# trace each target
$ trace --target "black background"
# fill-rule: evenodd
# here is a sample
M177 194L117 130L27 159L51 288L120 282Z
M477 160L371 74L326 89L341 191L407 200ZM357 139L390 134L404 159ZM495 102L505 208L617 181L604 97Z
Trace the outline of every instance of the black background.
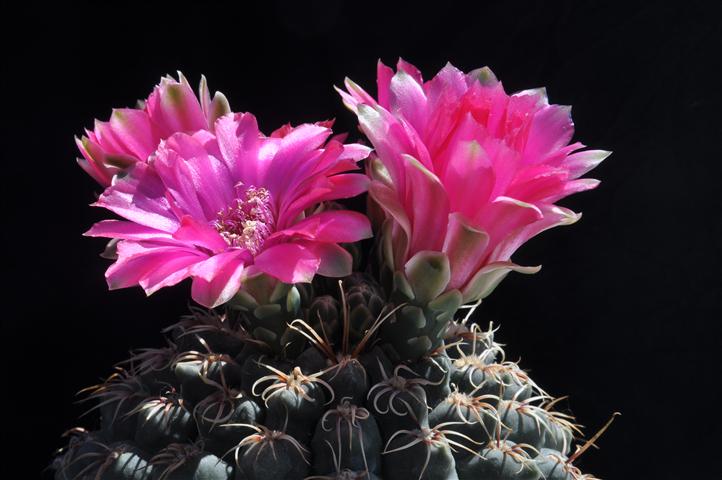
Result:
M288 121L297 123L337 117L336 128L358 138L352 118L331 88L347 75L373 91L377 57L390 64L400 55L420 67L428 78L449 60L464 71L488 64L510 91L546 85L552 103L572 104L577 139L588 145L616 152L592 173L603 182L598 189L561 202L585 215L578 224L544 233L517 252L517 263L545 265L537 276L510 275L480 309L479 320L498 322L511 359L516 357L551 394L571 395L570 406L590 435L617 410L623 414L579 465L602 478L712 478L720 429L719 386L720 260L722 213L719 190L721 155L720 9L709 3L509 2L444 2L314 2L306 6L272 3L263 9L207 3L112 7L95 4L53 9L27 1L20 12L5 12L3 40L3 222L5 298L2 317L3 439L3 478L37 478L66 428L73 426L84 407L74 404L74 393L102 377L134 347L161 345L159 331L187 310L188 285L166 289L147 299L139 288L108 292L102 276L108 262L97 257L104 241L80 237L104 213L88 207L98 188L76 165L73 137L96 118L107 119L113 106L129 106L148 93L162 75L180 69L194 84L204 72L212 89L224 91L236 111L254 111L266 133Z

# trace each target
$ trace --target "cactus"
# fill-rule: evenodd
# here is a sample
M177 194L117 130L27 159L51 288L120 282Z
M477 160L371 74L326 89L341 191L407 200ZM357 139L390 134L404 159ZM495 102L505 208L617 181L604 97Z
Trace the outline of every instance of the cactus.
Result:
M262 478L373 479L551 479L572 480L591 479L569 461L573 440L581 438L581 430L569 413L555 410L559 402L540 388L518 364L506 360L503 347L494 340L497 330L491 325L486 331L469 322L467 313L447 325L440 345L416 360L395 361L396 339L386 338L384 326L406 304L389 302L374 281L358 275L341 282L336 294L322 293L306 302L309 306L283 328L290 342L301 343L301 352L292 360L284 344L274 351L266 348L247 329L246 312L231 305L220 311L194 310L165 331L166 347L138 350L102 383L86 390L87 400L97 402L90 410L101 413L96 431L76 430L54 463L58 480L101 479L258 479Z
M163 332L166 346L135 351L104 381L83 391L99 418L93 430L73 429L52 464L57 480L264 480L268 479L587 480L575 463L609 425L571 452L583 433L570 413L556 409L562 399L550 396L516 363L507 360L493 325L484 331L472 320L475 310L509 272L534 273L540 269L513 264L511 256L526 240L551 227L572 224L581 216L554 203L571 193L596 187L597 180L579 178L609 155L603 151L577 151L582 143L569 144L573 126L568 107L550 104L542 88L507 95L489 68L464 73L449 64L432 80L424 83L419 69L400 59L396 73L378 63L378 101L349 79L340 94L374 149L358 144L344 144L344 135L331 137L330 122L282 127L266 137L252 114L231 114L222 94L211 99L204 80L197 98L185 80L164 79L142 107L115 111L110 122L101 122L78 143L84 158L80 163L105 189L95 204L126 219L98 221L86 234L111 239L105 256L116 261L105 274L111 289L139 284L148 294L189 277L192 298L200 305ZM334 201L369 193L368 217ZM377 232L370 256L360 242L374 236L371 219ZM367 173L350 173L366 158Z

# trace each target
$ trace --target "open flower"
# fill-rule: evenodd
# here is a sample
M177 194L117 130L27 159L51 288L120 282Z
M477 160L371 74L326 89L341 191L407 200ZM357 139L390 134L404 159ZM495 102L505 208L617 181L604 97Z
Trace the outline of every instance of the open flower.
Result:
M228 301L241 288L244 278L262 272L288 283L309 282L316 273L328 276L345 276L351 272L352 256L337 243L353 242L371 236L369 221L363 214L341 210L322 211L321 202L352 197L366 190L369 178L360 173L345 173L357 168L357 162L368 155L369 148L353 144L344 145L333 139L326 142L332 130L320 124L306 124L281 131L270 137L261 134L252 114L229 114L216 121L214 134L202 129L193 134L177 133L162 141L148 162L136 162L126 175L117 177L112 186L106 189L95 205L107 208L127 220L104 220L93 226L87 235L120 239L117 248L118 260L107 270L106 277L111 290L140 284L148 294L189 277L193 277L192 296L200 304L213 307Z
M93 131L86 130L86 135L75 140L83 158L78 158L79 165L100 184L105 187L109 186L114 175L126 170L139 160L145 162L156 149L161 141L177 132L191 133L203 129L212 131L215 120L231 110L223 93L216 92L212 100L204 76L201 81L199 91L200 100L196 97L184 76L179 71L179 82L170 77L164 77L145 101L137 108L114 109L109 120L105 122L96 120Z
M459 290L465 302L484 298L510 270L530 273L537 271L539 267L521 267L509 261L512 253L531 237L551 227L573 223L581 216L554 203L568 195L597 187L598 180L578 178L601 162L610 152L591 150L578 152L584 145L570 142L574 131L569 107L548 104L545 89L528 90L508 95L492 72L486 67L465 74L448 63L431 81L424 82L416 67L400 59L395 73L383 63L378 63L378 95L376 100L352 81L346 80L347 92L339 90L346 105L357 114L361 128L374 146L377 158L370 163L369 174L373 180L368 191L385 219L382 242L386 263L395 271L406 272L431 252L441 252L448 260L448 278L444 279L444 291Z

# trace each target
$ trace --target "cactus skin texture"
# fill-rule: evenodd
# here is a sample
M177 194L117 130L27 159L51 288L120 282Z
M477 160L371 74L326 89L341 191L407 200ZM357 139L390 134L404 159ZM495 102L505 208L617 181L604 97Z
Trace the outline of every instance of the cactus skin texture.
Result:
M396 277L391 288L384 289L364 274L355 274L337 284L287 285L258 277L242 296L218 311L196 309L165 331L166 347L137 350L102 383L85 390L91 412L100 414L93 432L78 427L66 433L67 446L59 451L52 464L56 480L362 480L594 480L573 464L599 435L573 450L574 440L582 437L573 417L558 408L561 402L547 394L515 363L506 360L502 346L495 341L495 328L484 330L469 321L471 311L461 306L458 292L444 293L444 264L424 257L417 266ZM434 286L422 280L431 267L439 278Z

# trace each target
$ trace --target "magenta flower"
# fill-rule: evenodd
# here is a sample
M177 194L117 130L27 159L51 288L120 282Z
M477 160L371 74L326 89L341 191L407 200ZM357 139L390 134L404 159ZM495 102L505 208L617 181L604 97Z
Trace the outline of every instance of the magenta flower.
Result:
M554 203L572 193L595 188L599 181L578 178L599 164L610 153L598 150L578 151L584 146L580 143L569 144L574 131L569 107L548 104L545 89L528 90L508 95L488 67L465 74L448 63L432 80L424 82L416 67L400 59L396 73L382 63L378 63L378 99L373 98L350 80L346 80L347 93L339 90L347 107L357 113L361 127L374 146L376 158L370 162L369 174L373 180L368 191L386 219L382 239L386 262L395 271L406 271L415 263L415 256L442 251L448 258L450 273L445 289L461 291L464 302L484 298L510 270L530 273L537 271L539 267L521 267L509 261L512 253L531 237L551 227L573 223L581 216Z
M86 130L86 135L75 140L83 158L78 158L79 165L100 184L105 187L109 186L114 175L127 169L138 161L147 161L148 157L156 150L161 140L165 139L177 132L191 133L203 129L212 131L215 120L231 110L223 93L216 92L212 100L203 77L199 89L200 102L185 78L179 71L179 82L170 77L164 77L140 108L114 109L108 122L103 122L96 120L93 131Z
M363 214L341 210L323 210L322 202L355 196L367 190L368 178L360 173L345 173L357 168L357 162L367 156L370 148L353 144L344 145L333 139L327 141L331 131L327 126L307 124L293 128L285 127L269 138L260 133L254 116L250 114L228 114L215 123L215 135L203 129L193 134L177 133L162 141L148 162L136 162L125 176L118 176L112 186L107 188L95 205L107 208L127 220L108 220L96 223L86 235L120 239L117 248L118 260L107 270L106 277L111 290L139 284L149 294L189 277L193 279L192 296L201 305L213 307L228 301L241 288L244 278L262 272L288 283L309 282L315 274L338 277L351 273L352 256L337 243L352 242L372 236L368 220Z

